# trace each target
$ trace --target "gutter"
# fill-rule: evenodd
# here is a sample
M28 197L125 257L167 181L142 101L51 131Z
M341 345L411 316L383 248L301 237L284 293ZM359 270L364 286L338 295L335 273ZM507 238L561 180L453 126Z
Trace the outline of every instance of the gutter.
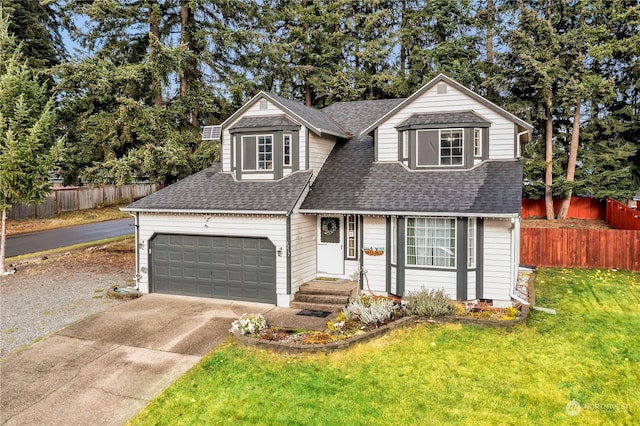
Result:
M530 133L530 131L526 130L521 132L520 131L517 135L516 151L516 158L520 158L521 156L521 148L520 139L522 135Z
M287 211L257 211L245 210L247 211L239 210L199 210L167 209L156 209L134 208L122 208L123 211L131 212L158 213L183 214L223 214L236 215L240 214L249 215L284 215L288 214Z
M135 277L134 275L135 283L135 289L139 291L139 282L142 276L139 271L139 264L140 264L139 260L140 256L139 249L139 213L132 214L131 212L127 212L136 219L134 224L135 228Z
M512 298L526 306L530 306L530 303L519 296L515 294L515 290L517 278L519 262L513 264L510 275L511 275L510 296ZM517 233L519 233L520 225L519 221L515 219L511 219L512 227L511 259L515 260L518 253L516 252L517 248L515 242Z
M513 219L519 217L519 213L502 214L488 213L483 212L473 213L440 212L391 211L376 211L354 210L300 210L300 213L307 214L354 214L361 215L384 216L388 215L393 216L424 216L455 217L476 217Z

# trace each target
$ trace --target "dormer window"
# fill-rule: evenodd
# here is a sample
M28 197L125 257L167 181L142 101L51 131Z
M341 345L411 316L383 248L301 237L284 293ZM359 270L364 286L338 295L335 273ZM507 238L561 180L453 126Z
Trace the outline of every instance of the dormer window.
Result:
M251 171L260 170L272 170L273 166L273 135L258 135L256 136L242 136L242 166L243 170Z
M464 111L460 112L428 113L413 114L396 127L399 134L398 155L398 160L404 162L411 169L447 168L471 168L475 163L483 160L488 155L482 141L487 141L490 122L473 111Z
M229 130L232 139L230 144L231 154L233 158L232 167L237 179L279 179L288 174L299 170L299 147L300 143L299 138L300 126L285 116L275 115L273 116L254 116L244 117L237 121Z

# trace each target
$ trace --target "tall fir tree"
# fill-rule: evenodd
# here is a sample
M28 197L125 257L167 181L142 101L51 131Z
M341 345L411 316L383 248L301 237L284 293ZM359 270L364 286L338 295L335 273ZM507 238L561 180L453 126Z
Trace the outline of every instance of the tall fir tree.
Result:
M46 83L40 83L39 75L29 64L22 52L23 44L18 44L9 30L10 20L0 6L0 209L1 213L0 240L0 274L5 274L6 225L7 213L13 204L20 202L34 204L39 202L50 192L50 160L49 151L56 124L56 117L53 100L49 95Z

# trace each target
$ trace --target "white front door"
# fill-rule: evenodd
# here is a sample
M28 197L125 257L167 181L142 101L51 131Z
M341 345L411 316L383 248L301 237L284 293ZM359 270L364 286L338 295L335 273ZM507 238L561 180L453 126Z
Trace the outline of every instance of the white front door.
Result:
M344 275L344 256L343 249L344 245L343 236L342 216L327 216L323 215L318 217L317 258L317 272L335 275Z

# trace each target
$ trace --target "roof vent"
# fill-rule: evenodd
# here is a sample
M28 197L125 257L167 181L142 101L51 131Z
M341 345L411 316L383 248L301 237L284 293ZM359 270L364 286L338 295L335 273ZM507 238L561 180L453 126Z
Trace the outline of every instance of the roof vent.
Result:
M447 84L445 83L440 83L438 84L437 85L437 94L446 94L447 92Z
M260 110L264 110L268 109L268 101L265 99L261 99L259 103L259 106Z
M212 126L204 126L202 134L202 140L220 140L221 133L222 129L222 125L216 125Z

